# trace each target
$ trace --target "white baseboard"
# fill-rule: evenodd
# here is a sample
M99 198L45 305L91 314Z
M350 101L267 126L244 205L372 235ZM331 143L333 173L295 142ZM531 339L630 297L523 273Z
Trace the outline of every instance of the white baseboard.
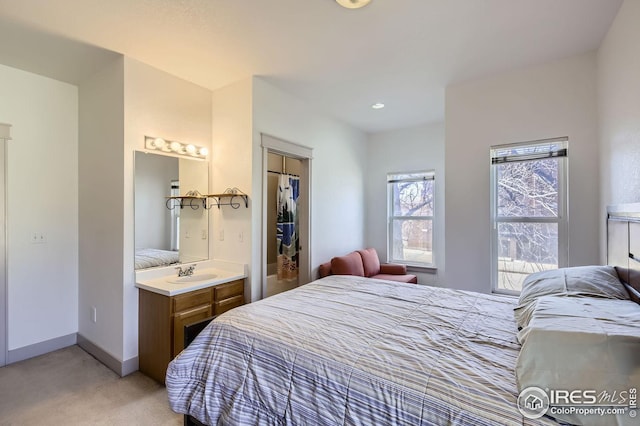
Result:
M122 361L119 360L80 334L77 334L77 344L84 350L122 377L139 370L138 357L134 357L128 360Z
M7 364L10 364L21 361L38 356L73 345L77 344L77 333L73 333L71 334L30 345L20 348L8 351L7 356Z
M67 335L8 351L7 356L7 365L45 354L54 351L70 346L77 345L122 377L139 370L138 356L122 362L117 359L89 340L77 333Z

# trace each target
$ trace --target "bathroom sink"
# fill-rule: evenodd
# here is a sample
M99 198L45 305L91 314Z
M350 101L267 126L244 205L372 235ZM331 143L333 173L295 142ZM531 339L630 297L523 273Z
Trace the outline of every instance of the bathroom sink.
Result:
M189 276L178 277L174 277L167 279L167 282L178 284L191 283L210 281L217 278L217 274L205 273L200 274L196 274Z

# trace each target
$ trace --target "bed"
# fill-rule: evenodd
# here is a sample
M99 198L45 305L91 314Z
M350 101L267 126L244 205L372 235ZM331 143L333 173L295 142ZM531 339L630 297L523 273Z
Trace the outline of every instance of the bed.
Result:
M548 342L547 333L555 333L557 346L573 345L572 335L599 339L601 335L588 329L573 330L568 334L547 317L550 310L564 309L563 303L584 303L584 299L624 304L624 321L631 326L605 330L614 343L640 354L640 308L630 298L613 268L602 272L619 284L614 295L590 294L591 288L534 298L533 308L522 309L523 301L516 298L345 276L330 276L293 290L229 311L212 322L168 367L166 381L171 409L189 416L187 420L204 424L415 425L548 425L560 422L595 424L635 424L629 414L633 408L628 398L623 415L610 417L603 423L573 416L523 415L518 397L525 384L519 382L542 376L550 370L537 371L535 344ZM640 358L634 354L621 377L628 389L640 379ZM572 308L571 327L597 320L600 314ZM558 362L572 364L576 346L568 346L559 351ZM553 370L551 376L572 379L585 372ZM618 242L628 249L630 232ZM514 309L522 314L519 319L527 324L514 321ZM636 224L633 219L625 222L628 229ZM577 277L584 277L584 270L577 270ZM530 348L527 356L523 356L524 347ZM555 276L550 283L562 282ZM516 377L523 368L526 374ZM595 319L580 316L595 315Z
M150 248L135 249L135 268L136 270L162 266L166 266L180 262L179 261L179 251L165 250Z

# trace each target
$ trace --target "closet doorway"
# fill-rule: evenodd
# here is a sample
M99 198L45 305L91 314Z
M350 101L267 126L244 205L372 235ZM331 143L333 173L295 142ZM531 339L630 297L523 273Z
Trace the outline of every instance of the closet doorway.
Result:
M310 173L311 149L262 134L263 156L263 230L262 297L268 297L295 288L310 281L309 248L310 235L309 218L310 183L309 178Z

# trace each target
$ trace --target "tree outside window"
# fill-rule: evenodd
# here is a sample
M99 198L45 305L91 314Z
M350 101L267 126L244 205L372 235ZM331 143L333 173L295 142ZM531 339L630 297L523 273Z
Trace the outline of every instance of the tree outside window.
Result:
M433 266L433 223L434 201L434 172L414 172L416 173L388 174L388 186L389 206L388 211L389 229L388 233L389 259L392 262L418 266Z
M493 282L494 290L500 292L520 292L525 277L531 273L566 266L567 260L566 178L567 138L551 140L493 148L491 152L492 162L492 207L493 231L492 252L494 273Z

